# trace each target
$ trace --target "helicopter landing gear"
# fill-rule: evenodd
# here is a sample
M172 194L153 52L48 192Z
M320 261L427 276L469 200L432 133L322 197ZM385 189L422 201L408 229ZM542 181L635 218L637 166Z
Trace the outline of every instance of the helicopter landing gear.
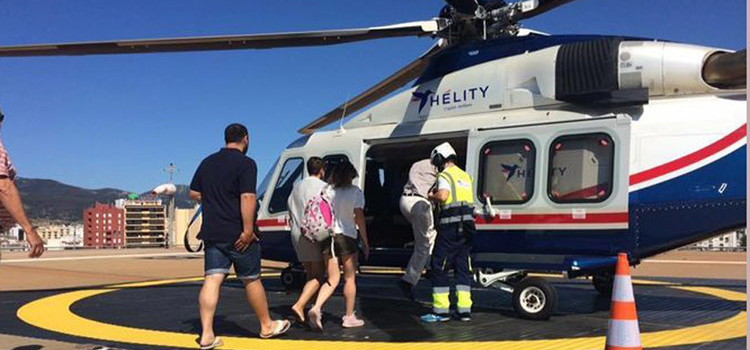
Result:
M611 296L612 294L614 280L614 276L612 271L604 271L593 275L592 279L592 283L594 287L599 294L603 296Z
M297 291L302 289L306 281L306 275L304 270L301 264L290 264L289 266L282 270L280 277L281 282L284 287L286 291Z
M527 272L522 270L512 270L495 273L491 270L479 271L475 277L477 282L486 288L490 286L512 294L512 299L513 309L519 318L533 320L548 320L556 310L558 301L558 295L554 286L544 279L539 277L527 276Z

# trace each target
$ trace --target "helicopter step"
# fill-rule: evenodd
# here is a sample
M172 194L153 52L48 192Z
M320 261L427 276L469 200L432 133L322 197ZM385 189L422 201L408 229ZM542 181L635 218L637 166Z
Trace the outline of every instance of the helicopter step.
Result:
M519 318L531 320L547 320L553 315L557 308L558 300L558 294L554 286L543 278L535 276L528 276L528 272L524 270L511 270L496 272L490 269L480 270L475 274L475 281L484 287L493 287L512 294L512 303L514 311Z

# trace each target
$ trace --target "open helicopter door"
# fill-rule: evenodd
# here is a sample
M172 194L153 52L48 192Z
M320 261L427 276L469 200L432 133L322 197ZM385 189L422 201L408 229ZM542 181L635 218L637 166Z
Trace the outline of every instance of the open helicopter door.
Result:
M469 132L467 167L474 178L478 207L484 213L477 218L478 233L474 243L475 266L479 267L563 272L575 275L606 267L619 251L629 251L635 246L637 238L628 229L628 203L630 136L630 116L609 114L604 116L509 127L481 128Z

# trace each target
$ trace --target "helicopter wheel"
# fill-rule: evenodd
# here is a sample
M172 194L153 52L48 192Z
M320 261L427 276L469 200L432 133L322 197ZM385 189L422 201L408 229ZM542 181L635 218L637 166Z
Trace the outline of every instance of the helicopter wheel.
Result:
M536 277L525 277L519 282L514 287L512 298L514 310L519 318L531 320L548 320L556 310L558 301L558 295L556 289L549 282L542 278Z
M284 287L286 291L296 291L301 290L304 285L306 281L306 275L303 268L298 265L290 265L281 272L280 278L281 282Z

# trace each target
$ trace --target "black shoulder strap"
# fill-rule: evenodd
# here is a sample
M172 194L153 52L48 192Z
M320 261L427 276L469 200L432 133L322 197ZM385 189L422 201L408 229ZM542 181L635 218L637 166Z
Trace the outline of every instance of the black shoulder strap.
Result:
M183 242L186 250L191 253L198 252L200 252L203 248L203 242L201 241L198 246L197 249L193 250L189 242L189 232L190 228L192 225L201 214L202 212L202 206L199 206L198 210L196 211L186 229Z

